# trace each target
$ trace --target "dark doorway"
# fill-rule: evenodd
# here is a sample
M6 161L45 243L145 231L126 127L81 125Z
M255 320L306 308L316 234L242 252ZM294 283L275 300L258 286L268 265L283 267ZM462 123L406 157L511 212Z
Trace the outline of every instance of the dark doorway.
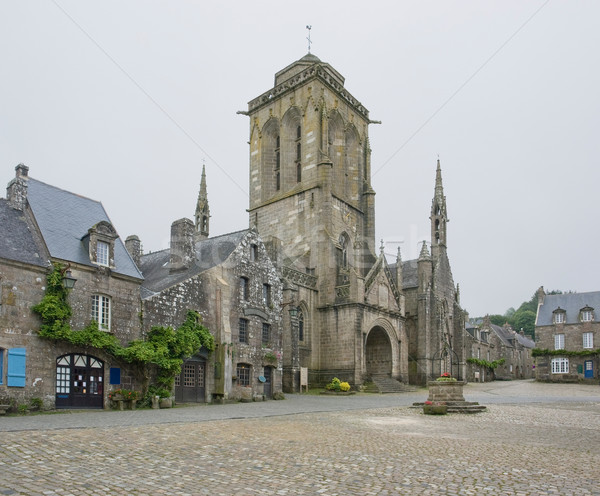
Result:
M392 368L392 353L391 344L386 332L380 327L375 327L369 332L366 343L366 367L368 376L380 376L382 375L391 376Z
M81 354L69 354L56 358L56 409L75 408L103 408L103 387L104 363L95 357Z
M263 388L263 393L266 398L271 398L272 396L272 367L266 366L265 365L263 373L264 375L265 381L263 385L264 389Z
M184 362L181 373L176 379L175 384L175 398L177 402L187 403L191 402L202 403L206 401L205 377L206 369L206 361L202 359L193 358Z

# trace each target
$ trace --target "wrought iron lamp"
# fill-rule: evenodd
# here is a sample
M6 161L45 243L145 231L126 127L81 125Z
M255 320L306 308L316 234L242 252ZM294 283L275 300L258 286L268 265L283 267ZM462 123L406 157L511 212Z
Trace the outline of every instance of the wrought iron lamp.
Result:
M68 265L63 271L62 273L63 277L63 285L65 289L73 289L77 279L72 276L72 273L70 269L70 265Z

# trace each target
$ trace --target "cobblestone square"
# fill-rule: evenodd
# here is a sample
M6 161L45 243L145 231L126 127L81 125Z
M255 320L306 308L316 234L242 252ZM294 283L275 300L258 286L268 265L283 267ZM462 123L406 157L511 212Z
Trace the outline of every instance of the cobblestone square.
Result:
M200 406L175 409L159 423L145 420L163 411L117 412L89 412L35 417L36 426L28 419L0 419L0 454L0 495L97 495L101 494L170 495L376 495L413 494L486 495L600 494L600 398L590 385L585 397L571 397L569 401L545 402L532 393L556 386L538 385L529 381L523 384L522 401L515 401L515 385L498 387L479 385L466 389L496 402L489 404L487 412L471 415L424 416L421 410L409 406L412 400L425 394L375 395L371 398L304 398L298 395L284 401L248 404L247 411L255 412L245 418L244 409L225 406ZM72 429L56 425L63 418L74 420ZM292 413L304 401L313 411ZM80 425L92 421L97 425Z

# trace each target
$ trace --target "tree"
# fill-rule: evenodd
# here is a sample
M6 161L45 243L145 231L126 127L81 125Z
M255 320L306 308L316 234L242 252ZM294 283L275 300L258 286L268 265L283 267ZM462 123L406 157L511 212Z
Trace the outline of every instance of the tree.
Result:
M536 312L529 310L523 310L519 309L514 315L511 321L511 325L515 331L519 332L522 329L524 333L530 336L534 339L535 337L535 326Z
M494 314L496 315L489 315L490 322L495 325L502 326L508 321L507 317L502 315Z

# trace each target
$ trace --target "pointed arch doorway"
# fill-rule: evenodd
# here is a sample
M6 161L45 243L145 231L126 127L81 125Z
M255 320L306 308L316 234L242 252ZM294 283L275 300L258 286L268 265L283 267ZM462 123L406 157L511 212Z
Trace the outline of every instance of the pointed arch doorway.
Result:
M365 362L367 375L370 377L377 376L391 376L392 372L392 348L389 337L384 329L379 326L372 328L367 337L365 348Z

